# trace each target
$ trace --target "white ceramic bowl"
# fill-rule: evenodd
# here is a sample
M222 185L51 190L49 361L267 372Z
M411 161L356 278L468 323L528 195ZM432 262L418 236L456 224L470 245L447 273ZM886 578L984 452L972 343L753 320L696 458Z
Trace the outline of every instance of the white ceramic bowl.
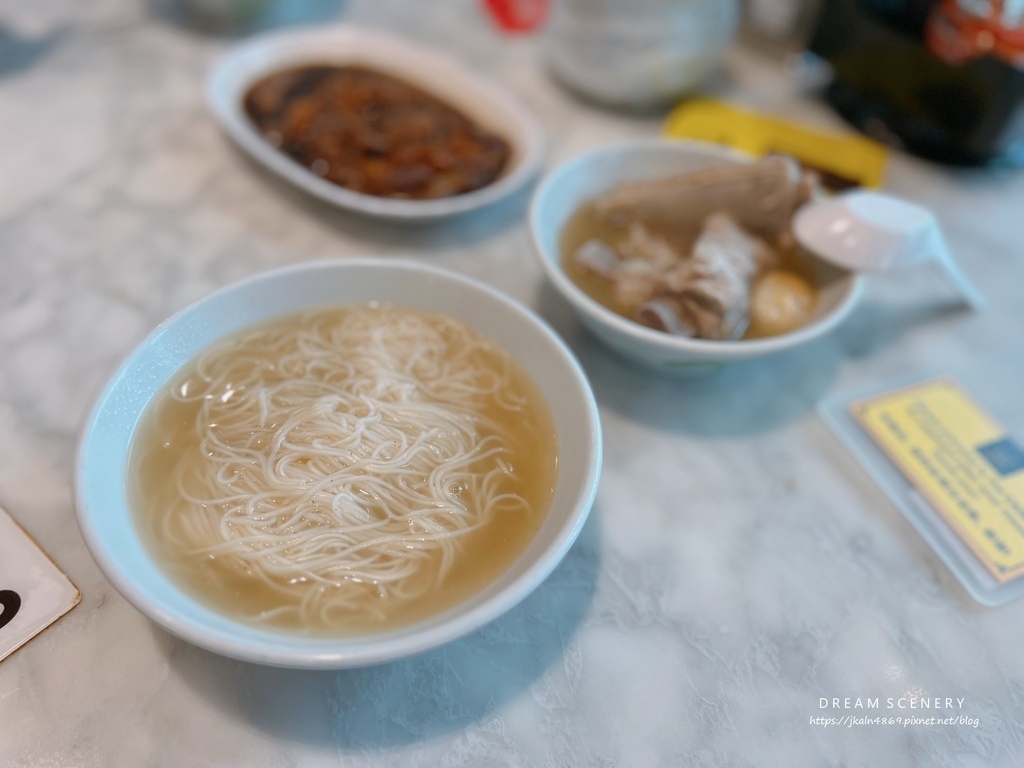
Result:
M493 203L523 186L538 171L543 154L543 133L539 123L517 99L446 54L368 28L346 25L282 31L258 36L232 47L211 70L206 83L207 101L218 121L235 142L257 161L305 191L340 207L372 216L411 221L437 219L473 210ZM385 198L354 192L321 178L267 143L259 134L244 111L243 98L248 89L262 77L284 68L312 64L360 64L392 75L417 86L451 104L480 125L507 139L513 151L507 167L495 182L470 193L435 200L406 200Z
M132 353L109 382L84 425L76 459L75 490L79 525L94 559L117 590L140 611L177 636L216 653L248 661L288 667L341 668L380 663L422 652L475 630L510 609L546 578L570 547L582 527L594 497L601 464L601 435L597 408L586 377L566 345L532 313L495 290L464 277L415 262L351 259L311 263L261 274L218 291L184 309L162 324ZM378 635L345 639L312 638L261 629L224 616L194 600L163 574L138 535L125 496L126 465L132 433L147 404L172 374L202 348L232 331L275 316L330 303L364 303L372 300L449 313L496 340L517 359L541 389L555 417L560 452L558 480L550 512L534 540L510 568L484 590L454 608L423 622Z
M735 341L716 341L678 337L648 328L619 315L585 294L565 273L561 264L560 240L565 223L582 204L622 182L661 177L723 165L750 162L749 156L706 143L662 140L646 140L615 145L578 156L560 165L544 177L534 194L530 208L530 225L536 252L550 281L574 308L582 320L598 337L623 355L649 366L667 370L682 370L747 359L788 349L816 338L831 330L851 311L861 292L863 279L857 274L837 272L819 291L819 299L814 319L808 324L790 333L764 339Z

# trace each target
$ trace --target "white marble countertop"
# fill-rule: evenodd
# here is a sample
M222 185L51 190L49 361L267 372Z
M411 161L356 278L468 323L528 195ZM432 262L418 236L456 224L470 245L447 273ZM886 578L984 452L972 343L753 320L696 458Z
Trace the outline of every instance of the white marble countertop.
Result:
M452 224L400 229L338 212L284 185L246 160L218 130L201 100L203 74L228 40L182 29L153 1L0 0L0 421L0 501L81 588L82 604L0 665L0 766L1024 766L1024 601L991 610L977 605L829 432L814 409L824 397L911 375L964 370L1003 394L1000 416L1020 433L1024 426L1021 284L1024 279L1024 173L950 170L898 155L891 162L888 186L939 211L952 246L991 302L983 315L959 311L945 282L924 270L873 282L861 306L837 332L805 348L698 379L671 380L636 371L595 342L543 282L523 221L528 192ZM576 350L596 390L605 436L605 467L595 507L580 540L554 574L518 608L478 633L421 657L385 666L335 673L292 672L229 661L175 640L124 602L94 565L75 524L70 482L75 440L86 409L113 368L161 319L209 290L261 270L309 259L391 253L409 255L480 278L539 310ZM471 0L310 2L322 15L388 27L450 50L511 89L536 111L550 136L548 166L592 146L657 132L659 122L583 106L550 81L539 59L536 39L498 36ZM959 697L972 726L830 728L813 725L821 698L913 696ZM713 87L746 104L824 126L840 125L826 107L794 94L774 63L736 49Z

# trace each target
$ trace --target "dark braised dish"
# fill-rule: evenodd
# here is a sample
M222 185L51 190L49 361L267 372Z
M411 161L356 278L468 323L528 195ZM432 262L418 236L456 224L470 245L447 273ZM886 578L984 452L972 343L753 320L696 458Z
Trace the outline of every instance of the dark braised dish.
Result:
M449 197L477 190L497 180L510 158L509 142L480 126L445 102L397 78L364 67L317 65L288 69L269 75L252 86L243 98L245 111L266 141L322 178L356 192L387 198L428 199Z

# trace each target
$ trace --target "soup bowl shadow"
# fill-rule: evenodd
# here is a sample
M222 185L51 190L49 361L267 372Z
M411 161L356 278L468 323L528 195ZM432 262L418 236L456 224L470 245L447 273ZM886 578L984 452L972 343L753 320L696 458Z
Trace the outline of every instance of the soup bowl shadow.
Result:
M604 343L572 312L552 286L543 283L534 304L571 347L587 373L603 413L613 413L660 432L686 434L702 438L723 438L755 435L775 430L812 412L834 381L840 365L851 356L846 334L829 334L809 343L768 356L763 356L726 365L714 365L686 375L670 375L621 354ZM849 325L856 328L863 304L855 309Z
M250 723L255 729L284 740L309 746L359 750L381 750L406 746L473 727L547 675L558 686L558 664L590 608L600 567L599 511L594 511L573 547L551 576L518 606L472 634L421 655L388 664L340 671L304 671L233 662L186 644L155 627L174 672L195 694L230 718Z
M380 664L419 654L472 633L512 609L544 581L570 549L583 526L595 496L601 463L601 433L596 403L585 375L568 347L536 315L494 289L455 273L412 261L369 259L347 259L308 263L260 274L215 292L178 313L159 327L133 352L110 381L86 421L76 456L75 497L79 526L91 554L111 583L134 607L174 635L223 656L273 666L312 669L342 669ZM492 583L443 612L412 624L368 635L335 637L270 630L206 605L169 577L138 530L126 493L129 482L128 459L135 429L150 403L179 368L214 341L255 323L308 308L375 301L451 315L501 345L535 383L553 415L558 447L559 474L549 510L528 545Z

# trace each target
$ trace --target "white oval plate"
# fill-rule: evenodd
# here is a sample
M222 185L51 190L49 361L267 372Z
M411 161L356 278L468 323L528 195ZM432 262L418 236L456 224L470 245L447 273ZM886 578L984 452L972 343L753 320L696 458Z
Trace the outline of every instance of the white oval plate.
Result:
M521 187L538 171L543 155L543 131L531 113L506 91L480 77L452 57L369 28L347 25L285 31L259 36L231 48L212 69L206 83L206 99L219 123L238 145L260 163L307 192L340 207L374 216L410 221L435 219L462 213L491 204ZM508 165L496 182L469 193L435 200L404 200L379 197L355 192L321 178L264 141L244 111L243 98L252 84L275 71L305 64L359 64L397 77L449 103L480 125L507 139L513 151Z

